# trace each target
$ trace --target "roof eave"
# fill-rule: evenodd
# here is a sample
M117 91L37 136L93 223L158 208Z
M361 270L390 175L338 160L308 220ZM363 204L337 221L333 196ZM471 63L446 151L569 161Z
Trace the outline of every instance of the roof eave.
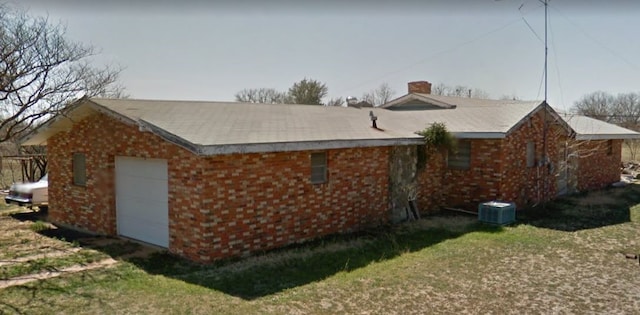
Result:
M576 134L575 139L578 140L607 140L622 139L620 140L629 139L640 139L640 134Z
M535 107L528 113L524 116L505 133L509 134L515 131L531 117L541 110L546 110L552 117L556 121L566 130L568 134L574 132L570 125L550 106L545 101L541 101L541 103Z
M60 113L51 118L39 126L29 133L18 140L19 143L24 146L31 145L46 145L49 138L60 132L70 131L75 123L89 116L93 113L102 113L121 122L131 125L138 124L135 120L115 112L99 104L88 98L84 97L75 102Z
M456 105L449 104L439 101L433 99L426 96L421 95L413 93L410 93L390 101L378 107L386 109L394 106L401 105L407 103L411 101L418 101L435 105L443 108L444 109L449 109L456 108Z
M248 144L205 145L200 147L198 151L200 155L210 156L223 154L279 152L302 151L316 150L339 149L361 147L373 147L403 145L418 145L423 143L423 138L417 136L413 138L374 139L348 140L305 141L295 142L254 143Z
M506 137L506 134L502 132L451 132L452 135L457 138L464 139L502 139Z

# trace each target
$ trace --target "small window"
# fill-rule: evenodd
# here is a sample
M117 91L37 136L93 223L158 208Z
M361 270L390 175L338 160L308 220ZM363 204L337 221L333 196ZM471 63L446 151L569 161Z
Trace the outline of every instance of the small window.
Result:
M418 145L417 148L416 169L418 171L425 169L427 162L426 145Z
M608 140L607 143L607 155L612 155L613 153L613 140Z
M86 186L86 172L85 153L74 153L72 162L73 174L73 184L80 186Z
M327 178L327 160L325 151L320 153L311 153L311 183L315 184L322 183L326 182Z
M458 140L456 151L448 155L447 163L449 168L456 169L467 169L470 167L471 147L471 142L467 140Z
M526 147L526 166L529 167L534 167L535 165L535 143L532 141L528 141Z

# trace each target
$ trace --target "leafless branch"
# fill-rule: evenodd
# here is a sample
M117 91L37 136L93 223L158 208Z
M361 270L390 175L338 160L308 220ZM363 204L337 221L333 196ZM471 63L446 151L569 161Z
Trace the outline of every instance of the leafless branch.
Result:
M114 85L121 69L111 67L97 68L90 65L90 60L95 54L93 47L69 41L65 38L66 30L62 24L53 25L44 17L33 17L18 9L11 8L7 5L0 5L0 80L0 139L1 143L20 136L45 119L57 113L73 100L83 95L94 96L124 96L122 87Z

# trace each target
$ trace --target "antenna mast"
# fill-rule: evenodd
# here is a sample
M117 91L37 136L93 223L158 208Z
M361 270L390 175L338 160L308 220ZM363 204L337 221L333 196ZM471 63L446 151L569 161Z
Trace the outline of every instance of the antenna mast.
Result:
M544 64L544 99L545 103L547 103L548 93L547 83L548 63L548 56L547 33L548 21L547 23L548 15L548 0L540 0L543 2L545 10L545 17L544 21L545 25L545 38L544 42L545 46L544 59L545 57Z
M545 107L549 106L547 98L548 98L548 80L547 82L548 74L548 46L547 35L548 21L547 23L548 15L548 0L540 0L544 5L545 10L544 13L545 32L544 49L544 105ZM550 164L547 153L548 148L547 145L547 131L548 127L547 116L547 108L543 112L543 165L548 167ZM546 202L549 185L549 174L550 170L548 170L543 174L543 179L542 204L543 210L546 210Z

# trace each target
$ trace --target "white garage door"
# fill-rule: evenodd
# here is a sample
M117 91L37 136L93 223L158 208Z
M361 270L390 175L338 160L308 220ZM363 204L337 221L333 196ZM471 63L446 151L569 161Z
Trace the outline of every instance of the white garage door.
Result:
M168 180L167 161L159 159L147 159L124 157L116 157L115 163L116 175L116 203L117 225L118 234L127 237L163 247L168 248L169 242L168 201Z

